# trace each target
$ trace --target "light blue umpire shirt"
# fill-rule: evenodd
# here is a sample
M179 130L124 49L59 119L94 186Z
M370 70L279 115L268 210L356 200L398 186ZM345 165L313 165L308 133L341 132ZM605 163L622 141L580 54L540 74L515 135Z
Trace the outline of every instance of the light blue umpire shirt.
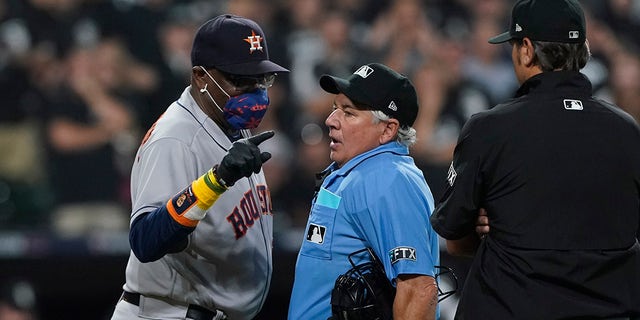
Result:
M330 297L336 278L353 267L348 260L349 254L367 247L372 248L383 264L387 276L395 286L395 280L399 274L420 274L434 277L437 272L435 266L439 265L439 254L438 237L429 223L429 218L434 208L433 196L420 169L416 167L407 147L395 141L358 155L339 168L333 163L324 171L329 172L313 200L311 211L295 268L295 277L288 315L288 319L328 319L331 315ZM363 255L354 256L354 263L363 262Z

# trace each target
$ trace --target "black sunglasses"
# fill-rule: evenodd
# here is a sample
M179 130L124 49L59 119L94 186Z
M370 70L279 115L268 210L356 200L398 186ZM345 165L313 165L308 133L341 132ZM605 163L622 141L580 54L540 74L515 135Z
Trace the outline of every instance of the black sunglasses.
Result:
M227 73L220 71L221 74L239 91L251 91L257 88L261 89L265 89L270 88L273 84L275 80L277 73L268 73L260 75L236 75Z

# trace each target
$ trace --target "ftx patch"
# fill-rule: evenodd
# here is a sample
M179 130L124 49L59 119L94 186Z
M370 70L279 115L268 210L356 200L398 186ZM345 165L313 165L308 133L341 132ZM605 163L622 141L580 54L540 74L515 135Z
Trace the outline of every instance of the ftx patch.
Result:
M411 247L397 247L389 251L389 257L391 261L392 265L393 264L400 260L408 260L415 261L417 260L416 253L416 249Z

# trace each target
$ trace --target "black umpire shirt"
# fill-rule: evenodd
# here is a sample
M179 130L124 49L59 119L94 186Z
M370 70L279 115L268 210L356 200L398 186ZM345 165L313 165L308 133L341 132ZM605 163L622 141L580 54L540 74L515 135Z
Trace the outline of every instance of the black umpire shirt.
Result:
M461 132L447 179L449 185L430 220L434 228L445 239L459 239L474 232L479 208L486 208L491 226L490 234L483 240L471 266L459 304L455 319L559 319L581 317L592 319L630 315L640 316L640 247L636 239L640 224L640 130L633 118L615 106L593 98L591 82L580 72L559 71L538 74L525 82L518 91L516 98L472 117Z

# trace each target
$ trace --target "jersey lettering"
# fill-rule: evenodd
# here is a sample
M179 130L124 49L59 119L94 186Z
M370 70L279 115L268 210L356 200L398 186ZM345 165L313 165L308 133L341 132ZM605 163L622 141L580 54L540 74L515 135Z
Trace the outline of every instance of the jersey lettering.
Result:
M264 185L258 185L256 188L258 202L259 201L259 210L252 189L246 192L240 202L226 218L226 219L231 225L233 227L236 239L243 237L246 233L254 224L256 220L260 219L261 215L269 215L272 211L270 195L268 188Z
M248 226L252 226L255 219L259 218L259 214L254 200L251 191L245 193L244 197L240 203L240 208L243 213L243 215L245 222Z
M233 211L230 215L227 216L227 221L230 222L234 229L235 234L235 238L238 239L245 235L248 229L248 228L243 219L239 211L238 207L235 207Z
M146 133L141 142L140 146L144 145L147 142L154 130L158 120L165 114L163 112L158 118L152 125Z
M260 202L261 208L261 213L264 214L268 214L272 212L272 206L270 194L269 189L264 185L258 185L257 188L258 198Z

